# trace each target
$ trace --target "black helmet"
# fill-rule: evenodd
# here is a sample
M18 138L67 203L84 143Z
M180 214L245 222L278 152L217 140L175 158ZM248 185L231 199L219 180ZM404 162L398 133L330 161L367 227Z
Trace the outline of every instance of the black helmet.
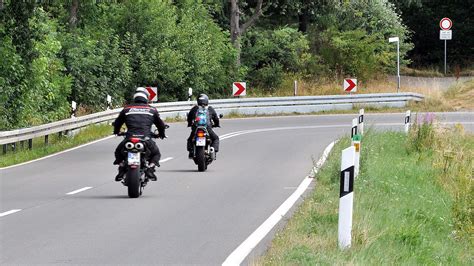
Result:
M200 94L197 100L197 104L200 106L207 106L209 102L209 99L207 95L205 94Z

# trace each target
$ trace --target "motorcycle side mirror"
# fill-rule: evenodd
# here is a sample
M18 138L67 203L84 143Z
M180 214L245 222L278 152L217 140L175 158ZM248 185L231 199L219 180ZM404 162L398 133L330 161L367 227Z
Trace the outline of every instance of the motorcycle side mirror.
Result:
M223 114L219 114L219 118L223 118L225 116Z
M165 127L165 129L168 129L170 126L166 124Z

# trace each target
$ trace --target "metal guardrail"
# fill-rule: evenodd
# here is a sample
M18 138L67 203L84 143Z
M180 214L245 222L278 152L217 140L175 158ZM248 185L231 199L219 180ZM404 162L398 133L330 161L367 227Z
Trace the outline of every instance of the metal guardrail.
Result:
M351 109L355 106L378 106L401 107L405 106L408 101L423 101L424 95L413 93L383 93L381 94L339 95L325 96L306 96L284 97L258 98L249 98L227 99L211 100L210 103L219 113L226 114L232 113L255 114L294 113L294 112L305 113L327 110L336 110ZM110 121L115 119L122 108L115 109L74 118L67 119L38 126L8 131L4 131L0 132L0 145L4 146L4 152L6 152L7 144L28 140L31 149L31 139L45 136L45 142L48 142L48 135L67 131L98 123ZM186 113L194 104L194 102L184 101L179 102L174 102L153 104L158 110L162 118L173 117L185 117Z

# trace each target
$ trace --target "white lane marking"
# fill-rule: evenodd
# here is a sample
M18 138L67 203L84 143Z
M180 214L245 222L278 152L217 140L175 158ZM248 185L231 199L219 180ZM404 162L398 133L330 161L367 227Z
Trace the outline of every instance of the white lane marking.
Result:
M22 210L20 209L14 209L9 211L1 213L0 212L0 217L2 217L18 212Z
M313 180L313 178L308 176L301 183L293 194L262 224L242 243L230 254L222 264L223 266L232 265L240 265L250 253L258 244L274 227L287 213L306 190ZM335 143L334 141L327 146L318 162L312 172L316 173L326 160Z
M168 157L168 158L163 159L158 162L163 163L171 160L175 158L172 157Z
M95 141L80 145L80 146L75 147L62 151L36 159L22 163L16 164L14 165L1 168L0 169L0 170L4 170L28 164L39 161L56 156L67 152L71 151L90 145L115 137L115 136L112 135Z
M70 195L76 194L90 189L93 187L86 187L72 191L68 193L65 194Z

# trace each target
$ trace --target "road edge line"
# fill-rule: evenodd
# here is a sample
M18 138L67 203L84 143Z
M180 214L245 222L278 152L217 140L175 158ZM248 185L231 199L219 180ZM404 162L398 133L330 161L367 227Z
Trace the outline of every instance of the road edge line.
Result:
M294 193L281 204L269 217L228 256L222 264L223 266L232 265L240 265L252 251L267 235L289 211L313 181L314 176L306 176ZM325 149L321 157L316 164L312 171L313 174L316 174L326 161L332 149L337 141L332 141Z

